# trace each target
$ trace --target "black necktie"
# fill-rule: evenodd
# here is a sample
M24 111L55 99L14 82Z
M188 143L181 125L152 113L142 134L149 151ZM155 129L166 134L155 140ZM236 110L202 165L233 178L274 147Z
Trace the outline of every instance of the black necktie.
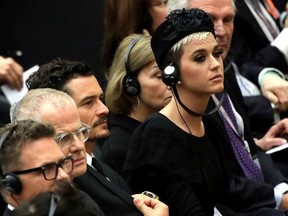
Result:
M101 174L105 177L106 177L106 176L101 166L95 157L92 157L92 165L94 169L95 169Z

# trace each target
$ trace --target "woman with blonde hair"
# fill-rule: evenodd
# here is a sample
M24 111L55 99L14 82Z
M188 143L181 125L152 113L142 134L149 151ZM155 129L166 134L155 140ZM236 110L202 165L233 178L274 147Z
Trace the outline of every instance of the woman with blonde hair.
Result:
M153 113L157 112L165 106L171 100L171 93L170 88L163 83L161 77L161 72L156 63L155 58L150 45L151 36L146 36L139 34L133 34L124 38L116 52L112 65L109 71L108 82L105 99L107 106L111 112L109 124L111 134L104 144L102 159L121 174L122 167L125 160L126 153L131 135L136 127Z

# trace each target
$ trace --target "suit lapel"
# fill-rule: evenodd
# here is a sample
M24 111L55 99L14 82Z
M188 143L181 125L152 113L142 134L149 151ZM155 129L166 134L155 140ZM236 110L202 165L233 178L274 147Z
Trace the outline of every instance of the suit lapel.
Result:
M109 181L103 176L92 168L93 167L87 166L87 172L91 175L99 182L105 187L124 201L129 205L134 208L135 208L134 204L133 203L133 197L129 194L116 185L112 182Z
M246 20L246 23L248 23L253 26L254 30L257 31L258 38L261 37L263 41L264 40L268 40L266 36L259 25L257 21L244 1L245 0L239 0L241 1L236 1L237 12L242 19ZM235 28L237 28L237 25L235 25ZM237 20L237 17L236 18Z
M8 207L7 205L6 208L4 212L3 216L9 216L13 213L12 212Z

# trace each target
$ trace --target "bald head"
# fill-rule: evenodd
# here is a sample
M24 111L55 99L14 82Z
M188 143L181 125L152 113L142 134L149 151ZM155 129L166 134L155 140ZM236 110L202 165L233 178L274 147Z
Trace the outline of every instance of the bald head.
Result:
M13 106L10 113L12 121L31 119L36 121L43 122L42 119L41 113L43 113L43 109L48 112L49 110L54 112L58 109L65 109L65 107L69 107L73 108L73 107L77 110L74 100L67 94L63 92L57 90L46 88L41 89L37 89L31 90L25 95L23 99Z

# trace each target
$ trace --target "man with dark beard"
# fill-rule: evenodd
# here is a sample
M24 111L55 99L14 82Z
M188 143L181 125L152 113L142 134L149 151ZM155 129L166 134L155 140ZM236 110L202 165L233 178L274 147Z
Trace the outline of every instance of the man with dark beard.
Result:
M24 116L29 119L36 111L32 109L29 103L33 104L37 103L36 96L31 95L34 90L42 88L44 92L49 90L47 88L59 90L64 92L71 96L76 105L82 124L88 125L91 130L88 138L85 142L86 157L87 163L87 171L84 175L76 176L73 180L79 188L87 193L98 202L100 207L106 215L112 215L121 212L125 215L139 215L140 213L135 208L130 195L132 194L130 189L122 177L108 166L95 158L92 152L98 138L105 138L109 136L109 131L107 125L107 116L109 111L102 101L103 97L103 92L99 84L92 71L86 63L59 59L59 58L41 66L38 71L32 74L26 82L29 92L20 102L15 108L15 112L11 115L12 121L21 119ZM68 117L64 117L71 111L71 109L60 114L60 111L55 112L49 116L50 122L53 117L53 122L57 122L67 129L67 121ZM22 115L21 110L27 112L32 112L31 115L26 113ZM76 132L67 131L78 136L77 131L73 130ZM64 137L66 133L62 133L57 137ZM27 104L24 106L23 100L26 98ZM63 99L57 103L64 104ZM32 98L27 98L30 94ZM38 100L38 106L40 103Z
M104 104L104 95L98 81L95 77L92 70L86 63L57 58L48 63L41 66L38 71L32 74L26 82L28 90L40 88L50 88L62 91L70 95L75 102L82 122L90 126L91 129L89 138L85 143L86 152L90 154L92 153L97 139L107 138L110 133L107 126L107 116L109 112L108 108Z

